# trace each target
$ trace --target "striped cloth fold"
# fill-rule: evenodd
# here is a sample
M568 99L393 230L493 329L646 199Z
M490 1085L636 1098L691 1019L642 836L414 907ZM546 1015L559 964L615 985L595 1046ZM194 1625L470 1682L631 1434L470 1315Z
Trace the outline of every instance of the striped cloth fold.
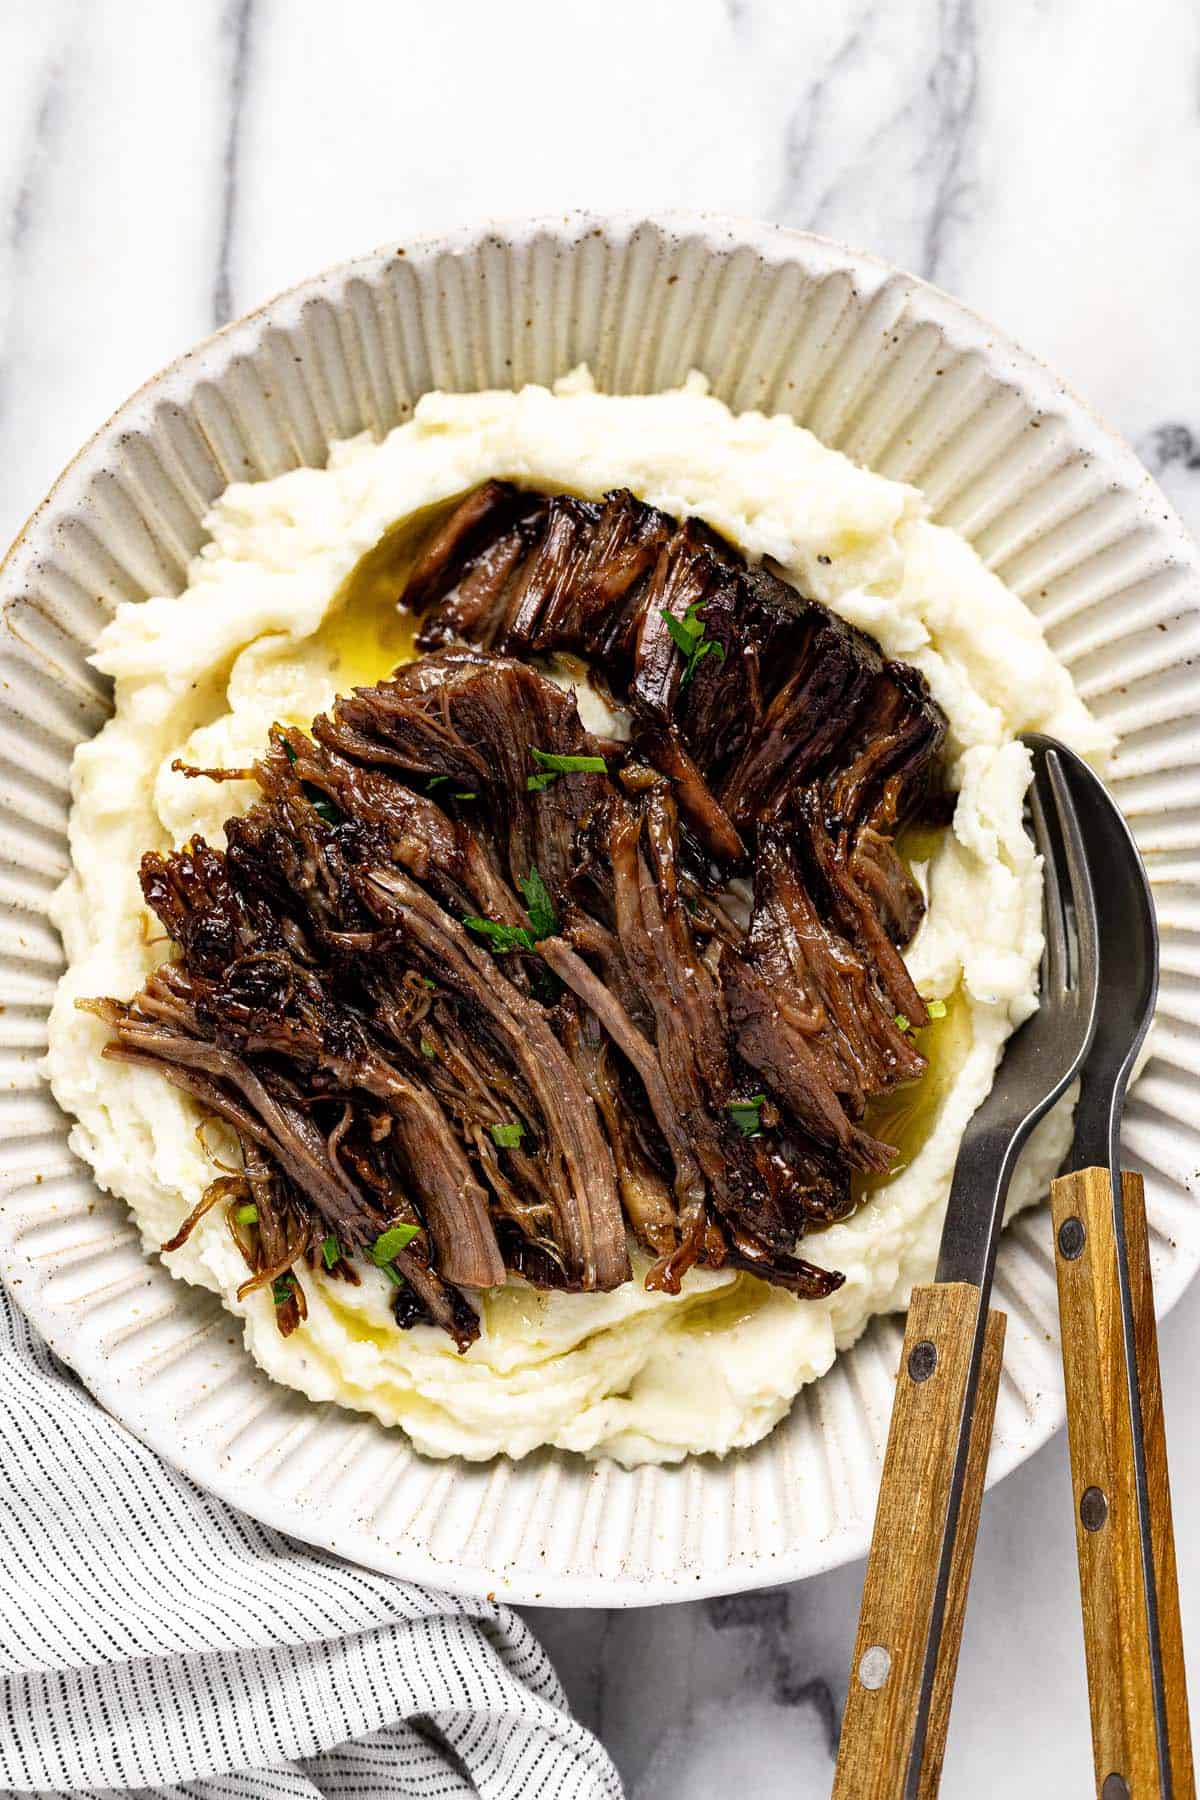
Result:
M105 1414L0 1291L0 1789L45 1796L80 1791L287 1800L292 1796L410 1796L424 1800L475 1794L500 1800L620 1800L620 1780L602 1747L570 1714L546 1654L518 1616L500 1605L462 1600L344 1563L258 1524L192 1486Z

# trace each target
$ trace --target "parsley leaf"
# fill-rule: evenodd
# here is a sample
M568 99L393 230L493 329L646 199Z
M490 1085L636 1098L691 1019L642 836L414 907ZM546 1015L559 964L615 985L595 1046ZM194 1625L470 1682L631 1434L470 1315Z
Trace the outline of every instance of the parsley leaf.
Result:
M493 954L500 955L519 950L533 952L536 947L532 932L526 927L506 925L494 920L472 915L464 918L463 923L468 929L489 940Z
M336 1235L330 1234L325 1237L322 1246L322 1257L326 1270L332 1269L341 1258L341 1248Z
M283 1306L293 1295L293 1279L290 1273L286 1273L273 1280L271 1288L273 1301L276 1307Z
M926 1002L926 1010L931 1020L946 1018L947 1008L945 1001L935 999Z
M603 757L598 755L547 753L535 746L531 746L531 755L539 767L539 772L526 777L527 791L540 792L562 774L579 772L596 773L607 773L607 766Z
M681 691L693 677L701 661L707 656L715 653L721 663L725 662L725 646L718 640L706 638L704 624L700 616L704 609L702 602L693 602L680 620L665 607L660 610L672 641L687 661L680 684Z
M389 1264L398 1252L406 1247L419 1235L419 1227L409 1223L400 1223L386 1230L376 1239L369 1252L372 1260L380 1267Z
M558 923L552 899L536 866L531 864L529 873L519 884L522 895L526 903L531 928L535 942L556 932Z
M258 1219L258 1209L254 1202L238 1205L234 1210L234 1218L238 1223L247 1224L256 1223Z
M704 634L704 625L697 615L701 609L698 603L694 603L687 610L682 621L665 608L660 610L670 636L677 647L686 658L691 658Z
M757 1136L761 1131L761 1109L766 1101L766 1095L761 1093L744 1100L729 1103L726 1108L739 1131L746 1137Z
M580 772L595 773L607 773L607 764L601 755L549 753L530 745L531 754L539 769L552 778L560 774ZM535 782L540 786L547 785L540 774L527 778L527 786L532 787Z
M419 1046L421 1054L426 1058L430 1060L435 1060L437 1056L437 1051L432 1041L423 1035L419 1041Z
M466 917L463 922L468 929L487 939L493 954L499 956L515 951L536 954L539 940L551 935L559 928L552 899L535 865L531 865L528 876L519 883L528 911L530 927L512 926L474 915ZM555 1005L560 989L559 979L540 961L531 966L530 977L534 992L545 1006Z
M894 1017L894 1025L902 1033L910 1030L911 1026L910 1022L906 1015L898 1012Z
M490 1129L494 1143L501 1148L513 1148L519 1145L524 1135L524 1127L520 1122L492 1125Z

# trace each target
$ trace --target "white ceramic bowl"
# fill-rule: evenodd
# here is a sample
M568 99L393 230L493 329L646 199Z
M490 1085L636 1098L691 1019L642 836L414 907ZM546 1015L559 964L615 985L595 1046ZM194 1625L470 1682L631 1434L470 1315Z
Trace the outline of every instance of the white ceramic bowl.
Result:
M31 1318L108 1409L196 1481L270 1524L364 1563L455 1589L548 1604L643 1604L798 1578L859 1555L868 1539L901 1333L897 1319L880 1320L767 1440L748 1453L632 1472L554 1452L481 1466L423 1461L377 1423L275 1387L241 1350L239 1327L210 1294L179 1284L142 1255L124 1207L98 1191L67 1149L66 1124L36 1074L61 949L42 909L63 870L70 753L104 718L109 697L85 658L115 603L181 589L207 506L228 482L324 461L329 441L402 421L423 391L546 382L584 359L607 390L657 391L700 367L730 406L788 412L855 459L924 487L936 509L1039 614L1087 700L1121 735L1115 788L1149 859L1163 933L1162 1015L1154 1058L1126 1115L1126 1151L1146 1171L1159 1307L1170 1306L1200 1261L1200 1212L1188 1191L1200 1166L1200 915L1195 884L1200 864L1199 692L1190 663L1200 645L1198 552L1135 457L1041 366L987 324L923 282L818 238L721 218L618 219L575 216L486 227L379 252L311 279L187 354L137 393L70 465L16 542L4 567L0 681L0 1271ZM1063 1420L1053 1273L1044 1208L1008 1232L998 1262L997 1299L1010 1321L990 1473L996 1479L1030 1454Z

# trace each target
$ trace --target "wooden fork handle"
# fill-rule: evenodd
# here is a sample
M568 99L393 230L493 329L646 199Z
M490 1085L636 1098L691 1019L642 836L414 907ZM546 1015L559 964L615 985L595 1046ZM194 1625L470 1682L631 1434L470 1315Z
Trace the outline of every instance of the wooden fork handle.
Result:
M920 1286L913 1291L900 1364L839 1749L832 1800L933 1800L938 1788L1002 1360L1006 1316L993 1310L987 1316L957 1521L951 1532L947 1516L979 1312L979 1290L965 1283ZM924 1664L932 1640L937 1658L926 1730L915 1754ZM935 1610L938 1574L948 1536L952 1560L939 1633Z
M1173 1800L1194 1800L1195 1790L1145 1205L1141 1176L1122 1176L1122 1198L1133 1329L1133 1359L1127 1355L1120 1294L1111 1178L1107 1169L1092 1168L1055 1180L1051 1189L1073 1492L1097 1795L1106 1800L1156 1800L1170 1792ZM1171 1786L1164 1781L1153 1705L1152 1652L1138 1499L1133 1390L1140 1401L1151 1549L1151 1575L1157 1610Z

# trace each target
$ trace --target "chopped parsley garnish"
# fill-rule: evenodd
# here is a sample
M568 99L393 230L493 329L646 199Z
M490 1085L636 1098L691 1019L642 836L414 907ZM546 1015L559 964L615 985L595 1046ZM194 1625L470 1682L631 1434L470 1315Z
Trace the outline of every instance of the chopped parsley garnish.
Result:
M428 778L426 785L426 793L431 794L440 786L448 782L450 778L447 774L437 774Z
M527 909L535 942L556 932L558 923L552 899L536 866L531 864L529 873L519 884Z
M494 1143L501 1148L514 1148L519 1145L524 1135L524 1126L519 1122L492 1125L490 1129Z
M419 1047L422 1055L429 1060L434 1060L437 1056L437 1050L431 1040L426 1037L422 1036L419 1041Z
M945 1001L934 999L925 1002L926 1010L929 1021L944 1019L947 1014L947 1007ZM912 1033L917 1029L905 1014L897 1013L894 1017L894 1024L901 1033Z
M487 939L494 955L502 955L517 950L532 952L537 948L532 932L526 927L506 925L494 920L472 915L464 918L463 923L470 930Z
M276 1307L283 1306L293 1295L293 1279L290 1273L286 1273L273 1280L271 1289L273 1301Z
M541 791L560 775L570 773L607 773L607 768L604 758L598 755L548 753L535 746L531 746L531 754L540 772L527 777L527 789L534 792Z
M251 1202L238 1205L234 1210L234 1217L237 1222L243 1224L252 1224L258 1221L258 1209L255 1203Z
M552 900L536 866L531 866L529 874L520 884L530 918L530 926L512 926L475 915L465 917L463 922L467 929L487 939L493 954L499 956L516 951L536 955L539 940L551 935L559 928ZM557 1001L561 986L558 977L539 960L530 969L530 979L535 993L545 1006L551 1006Z
M405 1280L399 1270L391 1263L381 1265L384 1273L393 1284L398 1287L403 1287L405 1284Z
M401 1223L387 1229L376 1239L369 1252L373 1261L380 1267L390 1264L397 1253L407 1247L419 1234L419 1227L409 1223Z
M680 620L666 608L659 609L674 644L687 661L680 684L681 691L693 677L701 661L710 654L716 654L722 663L725 659L725 648L721 641L705 637L705 626L700 616L704 609L702 602L693 602Z
M565 754L545 752L536 746L530 746L531 753L539 768L556 773L588 772L593 773L606 773L606 764L604 758L597 754Z
M761 1109L766 1101L766 1095L761 1093L744 1100L729 1103L726 1109L731 1114L731 1119L743 1136L749 1137L758 1135L761 1131Z
M326 1269L332 1269L341 1257L341 1249L337 1236L331 1233L324 1238L322 1245L322 1259Z
M466 791L454 792L453 798L459 801L469 801L477 799L478 796L476 791Z
M476 915L465 916L463 922L467 929L488 940L492 953L498 956L517 951L534 953L539 939L552 935L557 929L558 922L552 900L536 866L532 865L528 875L519 884L526 904L530 921L530 927L510 925Z

